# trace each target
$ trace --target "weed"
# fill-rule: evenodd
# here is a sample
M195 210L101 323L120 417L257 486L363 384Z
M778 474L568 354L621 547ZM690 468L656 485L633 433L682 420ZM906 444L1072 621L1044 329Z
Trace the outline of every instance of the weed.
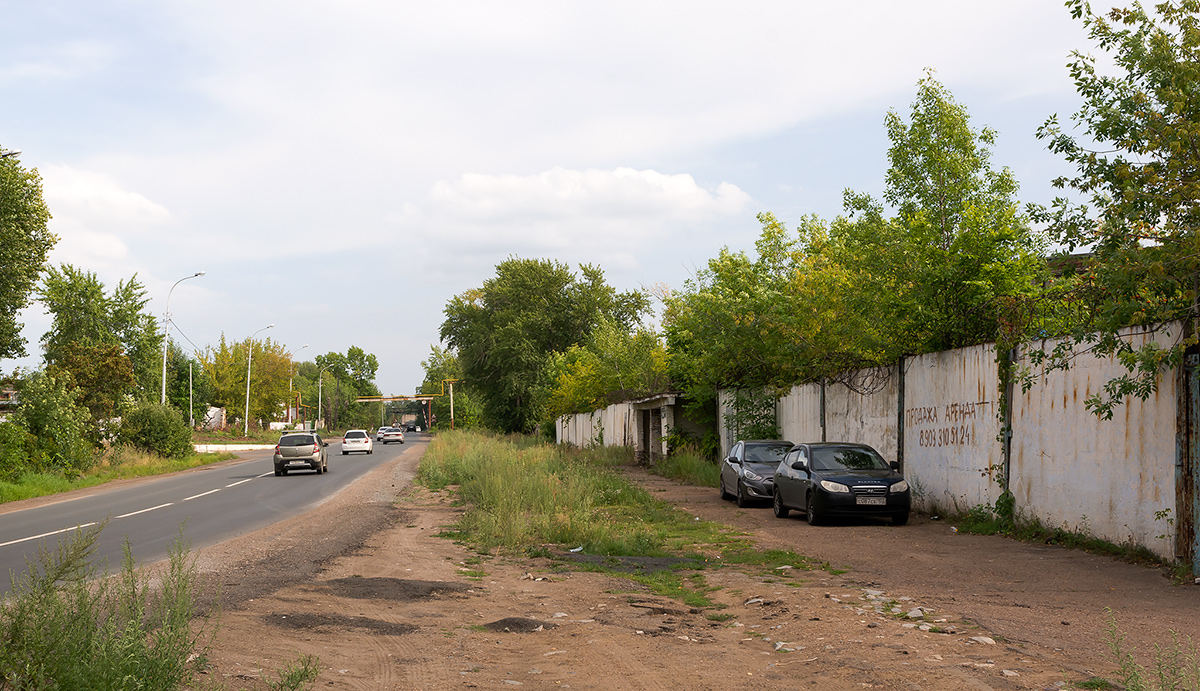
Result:
M736 615L729 613L712 613L706 615L706 620L717 622L722 622L734 619Z
M303 689L312 689L319 674L319 659L312 655L302 655L296 662L276 670L277 680L268 682L268 688L272 691L299 691Z
M1132 653L1124 649L1124 636L1118 628L1113 610L1107 608L1106 635L1110 654L1118 666L1122 686L1129 691L1173 691L1177 689L1192 691L1200 688L1200 655L1195 644L1190 637L1180 638L1176 632L1170 631L1171 643L1164 645L1155 645L1152 670L1148 670L1136 662Z
M172 545L166 570L161 576L156 590L152 590L147 579L137 573L128 542L120 572L114 577L95 580L97 574L91 562L102 525L62 540L53 551L42 547L24 575L13 577L11 592L0 611L0 678L3 688L130 688L128 680L136 680L137 689L164 690L182 688L204 664L216 621L200 616L194 625L197 572L194 559L189 559L182 535Z

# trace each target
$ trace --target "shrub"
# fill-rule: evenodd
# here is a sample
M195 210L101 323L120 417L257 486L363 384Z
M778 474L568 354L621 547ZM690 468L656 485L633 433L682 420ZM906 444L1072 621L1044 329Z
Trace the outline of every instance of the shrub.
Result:
M38 371L31 374L22 384L20 391L20 404L13 418L14 422L25 430L34 440L33 446L26 449L29 469L36 471L55 470L70 474L90 468L94 461L91 445L84 439L84 431L90 419L88 411L77 403L78 392L69 386L65 380L42 371Z
M142 403L125 415L122 422L120 439L124 444L169 458L181 458L192 451L191 431L178 410L171 406L154 403Z
M30 467L30 457L35 452L36 439L21 426L13 422L0 422L0 479L11 481L17 478Z

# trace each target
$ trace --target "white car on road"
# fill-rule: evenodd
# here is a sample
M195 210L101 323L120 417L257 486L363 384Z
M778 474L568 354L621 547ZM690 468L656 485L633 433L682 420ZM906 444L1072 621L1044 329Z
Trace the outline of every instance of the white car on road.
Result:
M368 433L364 430L348 430L343 437L341 451L343 456L353 451L359 451L369 454L373 453L373 441Z

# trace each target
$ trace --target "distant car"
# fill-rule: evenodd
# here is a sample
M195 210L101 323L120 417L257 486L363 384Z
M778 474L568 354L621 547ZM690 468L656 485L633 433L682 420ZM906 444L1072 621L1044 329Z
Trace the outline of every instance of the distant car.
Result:
M377 432L376 441L386 444L393 442L398 442L402 444L405 442L403 431L398 428L390 427L386 427L381 429Z
M364 430L348 430L345 434L342 440L341 454L345 455L353 451L360 451L369 454L373 453L373 442L368 433Z
M780 518L786 518L792 509L805 511L808 524L815 525L832 516L867 516L891 518L893 525L903 525L908 522L911 508L911 493L908 483L897 470L899 464L887 462L874 448L864 444L826 442L796 445L786 455L774 474L774 514Z
M375 441L378 442L382 441L384 434L386 430L391 429L390 427L381 427L376 430L375 437Z
M411 432L417 432L418 430L416 423L410 423L405 426L404 431Z
M739 507L748 507L752 502L769 500L773 495L773 475L781 459L794 446L791 441L777 440L743 440L735 443L721 465L720 472L720 495L722 499L736 498Z
M283 434L275 447L273 462L275 476L287 475L290 469L312 469L318 474L329 471L326 448L329 444L314 432Z

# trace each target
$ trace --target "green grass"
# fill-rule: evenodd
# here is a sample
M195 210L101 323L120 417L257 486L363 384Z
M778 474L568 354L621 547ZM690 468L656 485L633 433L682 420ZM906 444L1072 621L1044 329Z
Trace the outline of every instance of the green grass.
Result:
M998 515L990 505L981 505L949 518L960 532L987 535L1003 535L1020 541L1053 545L1111 557L1134 564L1163 566L1177 581L1191 574L1188 565L1166 561L1144 546L1132 543L1116 543L1091 535L1085 524L1075 529L1049 527L1036 518L1021 516L1006 518Z
M795 575L827 566L790 551L756 549L746 535L722 525L704 520L657 499L624 478L614 467L633 462L627 450L599 449L579 450L461 431L441 433L430 445L418 469L418 481L433 490L452 490L466 510L460 522L442 534L476 549L514 555L550 557L571 568L607 572L638 583L656 594L675 598L695 607L713 607L703 571L724 568L751 568L777 581L795 584ZM589 562L577 561L560 555L573 548L590 557L606 557ZM638 561L642 558L665 561Z
M1110 655L1119 667L1120 683L1127 691L1200 691L1200 654L1194 641L1188 636L1181 637L1174 631L1170 632L1171 639L1169 643L1155 645L1151 668L1147 669L1136 662L1132 653L1124 649L1124 637L1119 628L1112 610L1107 608L1106 634Z
M234 458L232 453L191 454L181 459L165 459L155 455L127 448L106 451L94 467L74 477L56 473L24 473L13 481L0 481L0 503L56 494L106 483L114 480L146 477L184 470Z
M719 484L720 470L719 465L706 458L697 451L690 449L683 449L657 462L651 469L653 473L694 485L716 488Z

